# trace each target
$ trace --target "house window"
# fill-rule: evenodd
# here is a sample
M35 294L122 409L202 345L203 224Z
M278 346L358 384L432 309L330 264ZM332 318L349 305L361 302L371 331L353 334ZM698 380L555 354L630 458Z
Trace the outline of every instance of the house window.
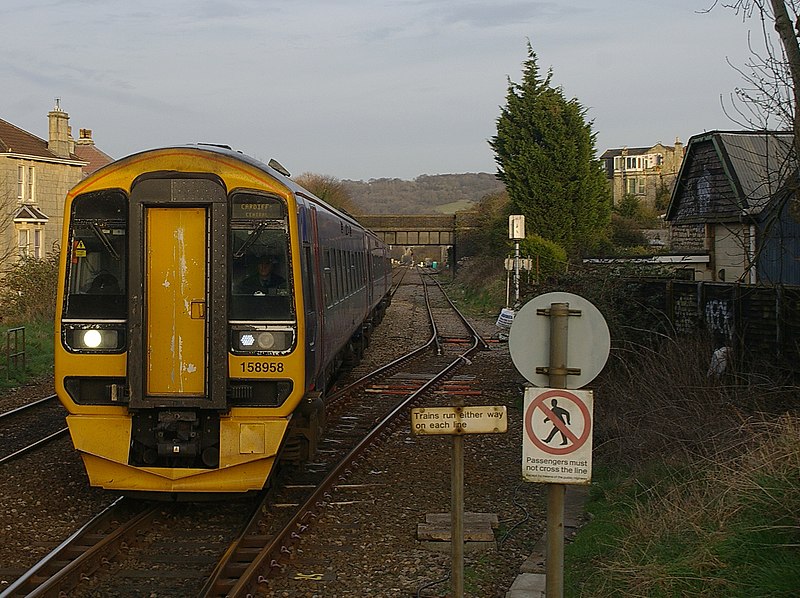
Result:
M18 243L19 257L23 259L29 257L29 231L26 229L20 229L18 232Z
M37 259L42 259L42 236L43 231L39 228L35 228L33 232L33 256Z
M633 195L642 195L646 194L646 181L645 177L631 177L626 180L626 194Z
M641 156L630 156L625 158L625 170L643 170L647 163L646 159Z
M34 194L35 188L34 184L35 178L34 173L35 175L34 166L29 166L27 170L27 196L26 198L28 202L34 202Z
M22 165L18 165L18 177L17 188L18 200L22 201L24 199L25 183L24 177L25 173L25 167Z
M19 164L17 170L17 198L19 203L33 203L35 195L35 170L34 166L26 166L22 164Z

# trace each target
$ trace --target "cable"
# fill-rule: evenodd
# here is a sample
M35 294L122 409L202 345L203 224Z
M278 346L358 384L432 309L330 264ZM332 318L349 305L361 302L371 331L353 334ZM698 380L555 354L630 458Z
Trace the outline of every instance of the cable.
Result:
M518 484L515 488L512 500L513 504L519 508L525 515L524 519L515 523L512 527L508 529L498 543L498 548L501 547L515 529L525 523L530 519L530 515L524 505L517 501L517 492L527 482L523 481Z

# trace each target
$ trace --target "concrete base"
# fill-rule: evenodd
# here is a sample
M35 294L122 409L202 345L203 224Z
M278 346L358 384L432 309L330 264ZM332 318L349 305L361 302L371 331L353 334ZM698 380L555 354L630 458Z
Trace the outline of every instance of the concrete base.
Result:
M544 574L522 574L517 577L506 595L506 598L545 598L546 594L546 579Z
M516 578L505 598L537 598L545 596L546 584L546 565L547 535L545 532L534 546L532 552L520 568L521 574ZM565 500L564 531L566 539L575 535L585 516L584 506L588 496L588 487L584 486L571 485L566 488Z

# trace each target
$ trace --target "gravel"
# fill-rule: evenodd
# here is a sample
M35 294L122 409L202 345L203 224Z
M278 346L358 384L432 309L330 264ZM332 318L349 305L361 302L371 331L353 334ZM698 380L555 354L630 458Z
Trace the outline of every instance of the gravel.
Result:
M446 544L431 550L417 539L417 528L429 513L450 513L452 437L448 436L413 436L407 423L397 429L337 491L319 519L294 546L290 564L262 586L263 595L300 597L421 596L449 596L450 554ZM522 379L513 366L505 343L495 342L488 351L478 353L458 371L480 395L463 397L467 405L505 405L508 413L508 433L465 436L465 511L496 514L500 523L488 550L466 553L466 596L484 598L503 597L545 529L543 486L521 482L522 416ZM67 437L3 467L0 494L0 590L111 501L116 495L89 487L83 465ZM386 359L388 354L427 335L423 309L413 286L401 287L363 360L365 365ZM0 411L52 393L52 380L0 396ZM486 338L498 337L493 318L473 321ZM424 406L449 405L455 398L440 394L427 401Z

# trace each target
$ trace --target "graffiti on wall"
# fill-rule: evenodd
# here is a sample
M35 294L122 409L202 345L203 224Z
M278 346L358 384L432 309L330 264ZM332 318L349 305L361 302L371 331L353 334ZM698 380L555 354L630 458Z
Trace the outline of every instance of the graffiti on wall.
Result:
M731 300L711 299L706 302L704 309L704 316L707 327L710 332L715 335L720 335L727 339L732 339L734 318L733 307Z

